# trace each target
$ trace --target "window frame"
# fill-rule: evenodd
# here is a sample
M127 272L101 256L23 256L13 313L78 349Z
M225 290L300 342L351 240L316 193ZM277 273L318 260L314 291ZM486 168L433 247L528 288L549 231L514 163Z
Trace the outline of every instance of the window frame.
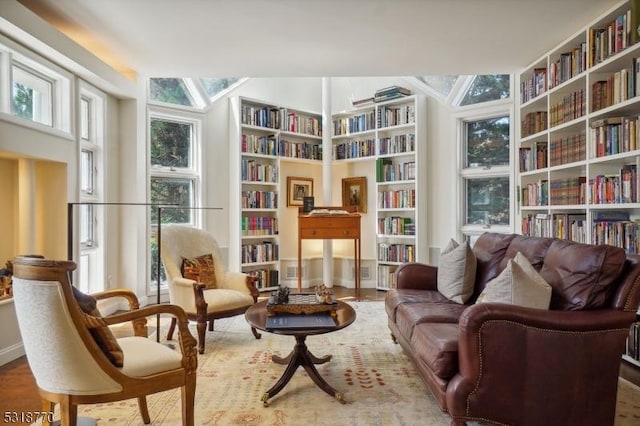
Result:
M512 98L499 100L462 107L455 115L458 167L456 190L458 207L457 212L457 228L461 239L467 238L474 239L481 234L488 231L504 233L514 232L515 226L515 217L516 193L514 159L515 110ZM465 167L467 151L467 144L466 123L473 121L478 121L505 116L509 118L509 165L486 167ZM493 178L496 177L506 177L509 181L509 225L493 225L489 224L479 225L465 223L467 219L467 186L469 180L483 178ZM511 82L511 91L513 88L513 76Z

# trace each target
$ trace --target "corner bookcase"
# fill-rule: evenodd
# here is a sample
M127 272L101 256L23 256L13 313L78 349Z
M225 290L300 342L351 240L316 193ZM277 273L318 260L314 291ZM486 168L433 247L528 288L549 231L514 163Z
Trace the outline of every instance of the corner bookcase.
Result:
M286 203L286 195L279 192L283 188L281 172L284 161L310 162L320 164L322 159L322 127L320 114L281 106L247 98L230 98L230 152L231 164L230 215L231 219L229 264L232 270L240 270L256 277L259 291L275 289L280 281L280 225Z
M554 237L595 244L608 244L620 247L631 253L640 253L640 205L637 169L640 162L640 45L632 29L638 27L639 0L622 1L532 64L519 74L520 100L517 110L520 125L517 133L519 162L518 177L518 190L521 231L524 235ZM640 369L638 355L632 356L628 353L623 357Z
M395 287L394 272L398 265L411 261L427 262L426 235L426 171L427 150L426 127L426 102L423 96L414 95L373 104L333 115L332 155L334 163L366 161L369 177L375 180L375 232L377 279L376 288L382 290Z

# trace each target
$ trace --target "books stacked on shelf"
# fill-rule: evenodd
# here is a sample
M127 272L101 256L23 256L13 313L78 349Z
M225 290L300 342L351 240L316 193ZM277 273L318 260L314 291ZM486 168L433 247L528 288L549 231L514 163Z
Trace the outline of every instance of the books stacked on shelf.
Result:
M523 215L521 223L522 234L527 236L544 237L551 237L551 215L544 213L538 213L534 214Z
M538 180L537 182L533 182L526 185L522 187L522 196L521 198L523 207L530 206L548 206L549 184L548 180Z
M640 89L638 79L640 71L640 58L634 58L630 67L618 71L613 73L605 80L596 81L592 85L592 110L596 111L638 96Z
M638 247L640 227L640 223L631 220L628 212L618 211L601 211L592 213L592 244L607 244L622 248L629 253L638 253Z
M412 133L396 135L392 137L382 137L378 139L378 145L379 155L385 155L403 153L410 153L415 151L415 134Z
M261 136L253 134L247 134L243 133L241 137L241 153L266 155L275 156L277 153L276 147L277 147L275 135Z
M378 218L378 235L415 235L415 225L411 218L407 217L395 216L390 217Z
M581 133L569 136L565 136L551 141L549 151L549 158L551 167L586 160L586 135L583 131Z
M368 97L366 98L358 99L352 101L352 106L356 108L366 106L374 103L375 98L373 97Z
M241 111L241 123L245 125L250 125L275 129L279 129L283 120L284 109L282 108L255 105L243 104Z
M589 45L592 49L589 53L589 66L591 67L603 61L621 51L631 45L631 34L635 32L638 24L632 17L631 8L617 16L606 25L600 28L593 28L589 29ZM636 2L633 0L632 5Z
M242 181L259 182L266 182L275 183L278 179L278 165L266 163L252 159L241 158L241 177Z
M399 86L393 86L381 89L380 89L375 92L374 98L374 102L381 102L394 99L411 95L410 90Z
M279 155L282 157L315 160L322 160L322 145L319 143L314 143L290 141L284 139L280 139L279 144Z
M524 138L531 135L541 132L547 129L547 111L534 111L526 114L524 118L521 121L521 137Z
M638 127L638 117L632 117L614 116L593 121L590 125L592 150L596 155L596 157L601 157L636 150L638 146L638 133L640 130Z
M526 172L534 170L541 169L548 167L548 146L547 142L536 142L533 147L529 146L519 148L520 159L519 157L520 165L520 172Z
M341 117L333 120L333 132L334 136L339 136L374 130L376 125L375 115L375 111L374 110L362 112L362 113L347 117Z
M395 272L396 267L388 265L378 265L378 288L384 288L388 289L397 287Z
M567 95L561 100L555 104L550 106L549 115L550 127L554 127L564 123L566 123L585 115L586 111L586 101L584 89L580 89Z
M396 244L380 243L378 246L378 261L383 262L393 262L398 263L415 262L415 246L411 244Z
M241 220L241 235L246 236L253 236L278 235L278 219L274 217L264 216L259 217L255 216L249 217L243 216Z
M618 174L598 175L590 180L590 187L592 204L607 204L636 203L638 199L637 174L637 167L634 163L628 165L624 165Z
M356 139L333 145L333 159L338 160L361 158L370 157L375 155L375 139L362 139L354 140Z
M241 207L244 209L276 209L278 206L278 193L274 191L268 191L249 190L241 192Z
M273 288L279 286L279 271L274 269L260 269L256 270L253 270L245 272L250 276L254 277L256 281L256 286L259 290L263 290Z
M580 205L586 203L586 177L582 176L562 179L552 179L549 184L549 191L550 205Z
M416 200L415 195L415 189L410 189L378 191L377 198L377 209L398 209L415 208L415 204Z
M567 81L586 70L587 66L587 43L583 41L580 45L574 48L569 52L562 53L557 61L549 65L549 87L552 88L557 86Z
M268 262L278 261L278 245L271 241L264 241L259 244L243 244L241 248L241 263L246 264Z
M415 161L395 163L389 158L378 158L376 161L376 182L383 182L406 181L415 179Z
M520 89L521 101L522 104L526 103L531 100L532 100L546 92L547 84L547 68L535 68L529 78L525 78L521 83Z
M637 361L640 361L640 321L637 321L630 326L629 336L627 340L625 354L629 357Z
M587 243L587 237L586 214L580 213L554 213L552 219L552 237L569 240L582 243Z

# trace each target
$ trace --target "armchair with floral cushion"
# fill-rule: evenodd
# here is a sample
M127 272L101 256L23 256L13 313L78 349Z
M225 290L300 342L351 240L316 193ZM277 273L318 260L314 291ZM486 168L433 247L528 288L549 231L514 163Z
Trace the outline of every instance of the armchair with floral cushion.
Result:
M190 226L170 224L161 226L161 258L167 281L170 302L183 308L188 318L197 322L198 350L204 354L206 330L214 331L214 320L242 314L257 301L258 292L254 277L241 272L228 271L224 262L217 242L211 233ZM168 333L168 339L171 340L175 325L172 321ZM254 327L250 328L256 339L262 337Z

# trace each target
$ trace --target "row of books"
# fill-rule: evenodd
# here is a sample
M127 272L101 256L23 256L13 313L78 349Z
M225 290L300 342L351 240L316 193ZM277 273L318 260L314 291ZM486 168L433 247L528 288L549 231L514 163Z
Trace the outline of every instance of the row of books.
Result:
M537 142L532 146L524 146L519 148L519 168L521 172L526 172L546 168L548 165L548 146L547 142Z
M415 161L404 162L398 163L394 163L392 159L388 158L378 158L376 161L376 182L390 182L399 181L414 180L416 171L415 166Z
M626 343L625 354L636 361L640 361L640 320L631 325L628 338Z
M380 209L415 208L416 194L415 189L404 189L400 190L378 191L377 196L377 208Z
M592 204L609 204L632 203L638 202L637 171L636 164L624 165L618 174L599 175L590 180L591 200Z
M411 244L398 244L378 243L378 261L385 262L397 262L402 263L415 261L415 246Z
M322 126L321 119L317 117L304 115L294 111L289 111L285 108L258 106L243 104L241 108L241 123L245 125L249 125L274 129L315 136L322 137Z
M589 44L591 47L589 58L589 67L593 66L622 51L632 44L632 40L631 36L638 26L637 17L633 17L630 9L617 16L605 26L601 28L595 28L589 29Z
M552 167L560 165L567 164L574 162L583 161L586 159L586 135L583 131L577 134L565 136L551 141L549 149L549 162Z
M380 235L415 235L415 224L410 217L393 216L391 217L379 218L377 221L377 233Z
M243 181L276 183L278 179L278 166L274 164L264 163L251 159L247 159L243 158L241 161L241 178Z
M270 156L281 156L291 158L322 160L322 143L316 143L302 142L294 141L290 141L283 138L277 141L275 135L263 136L252 134L243 133L241 137L241 152L245 154L254 154Z
M348 135L350 134L367 131L374 130L376 125L375 111L368 111L353 116L345 117L341 117L333 120L333 132L334 136Z
M554 237L579 242L586 243L586 215L580 214L558 213L560 214L537 213L533 214L523 215L521 222L521 230L523 235L541 237Z
M403 97L410 96L412 92L408 89L400 86L392 86L376 90L374 96L353 100L352 103L353 107L363 107L374 103L387 101Z
M278 218L267 216L250 216L252 217L243 216L241 220L241 236L253 236L276 235L278 234Z
M561 53L557 61L549 64L548 80L550 89L559 85L567 81L581 73L587 69L587 56L588 50L586 41L579 44L580 45L567 52Z
M241 248L241 262L244 264L267 262L276 261L280 258L278 256L279 247L276 243L268 241L263 241L262 243L256 244L243 244Z
M334 144L332 148L333 150L333 159L338 160L351 159L369 157L375 155L375 139L362 139L360 140L352 140L340 143Z
M258 269L245 272L249 275L255 278L256 287L260 290L271 288L278 287L279 283L279 271L276 269Z
M397 106L385 105L381 106L377 118L377 127L382 128L400 125L415 123L415 104L408 104L406 105Z
M549 200L551 205L580 205L586 202L586 177L570 177L572 178L560 179L552 179L549 184Z
M386 265L378 265L378 275L377 288L396 288L397 286L396 276L395 274L396 266Z
M548 115L550 128L573 120L583 116L586 114L586 104L585 91L584 89L580 89L569 94L563 97L562 100L550 106Z
M529 183L521 187L521 205L525 207L528 206L544 206L548 205L549 185L548 180L538 180L538 181Z
M640 77L640 58L634 58L630 67L623 69L612 74L605 80L601 80L593 83L591 93L592 93L591 110L596 111L627 100L639 95L640 93L639 81Z
M591 152L594 152L596 157L600 157L637 150L638 146L639 135L640 129L638 125L639 116L631 117L615 116L601 119L592 122L590 126L592 148Z
M521 103L526 103L546 92L547 88L547 68L536 68L532 70L532 75L527 78L524 78L520 85L520 93Z
M534 111L526 114L524 118L521 121L521 137L524 138L531 135L541 132L547 129L547 111Z
M241 192L241 207L244 209L274 209L278 208L278 193L274 191L246 190Z
M378 139L378 151L379 155L395 154L400 153L409 153L415 151L415 133L409 133L407 134L401 134L390 137L383 137Z

